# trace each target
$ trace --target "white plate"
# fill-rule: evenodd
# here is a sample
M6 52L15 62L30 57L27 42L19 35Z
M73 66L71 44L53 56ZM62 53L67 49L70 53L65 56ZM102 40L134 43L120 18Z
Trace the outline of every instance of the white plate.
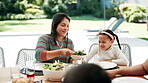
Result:
M99 61L101 62L97 62L93 63L96 64L100 66L104 69L109 69L114 68L118 65L116 63L104 61Z
M142 78L134 77L118 77L120 78L116 78L112 80L112 83L148 83L148 80Z
M72 58L76 60L81 60L85 55L80 56L78 55L71 55Z
M35 70L38 70L39 71L44 69L41 67L43 67L45 63L35 63Z
M62 80L50 79L48 79L48 80L56 82L62 81Z

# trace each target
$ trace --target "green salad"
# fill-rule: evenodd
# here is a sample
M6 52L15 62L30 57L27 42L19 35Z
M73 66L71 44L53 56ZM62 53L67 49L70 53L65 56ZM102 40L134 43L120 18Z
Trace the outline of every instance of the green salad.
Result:
M59 62L55 61L55 63L50 64L52 63L45 63L43 67L43 69L53 70L56 71L60 71L64 69L65 65L65 63L61 62L57 61Z
M82 51L76 51L71 55L77 55L80 56L85 55L87 54Z

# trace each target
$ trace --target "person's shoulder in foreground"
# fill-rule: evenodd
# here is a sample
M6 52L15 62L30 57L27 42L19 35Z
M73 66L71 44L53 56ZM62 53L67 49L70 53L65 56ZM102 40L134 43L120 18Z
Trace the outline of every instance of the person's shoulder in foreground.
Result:
M106 72L105 73L105 69L104 71L100 66L93 64L81 64L73 68L67 72L63 81L63 83L111 83L111 81Z
M148 59L142 64L141 64L129 67L121 69L109 70L107 70L108 75L111 77L111 78L116 76L117 75L148 75Z

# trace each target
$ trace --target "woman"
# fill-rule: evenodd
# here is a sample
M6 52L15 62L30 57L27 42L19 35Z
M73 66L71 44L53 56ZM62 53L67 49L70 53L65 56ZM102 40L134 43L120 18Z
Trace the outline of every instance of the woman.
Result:
M72 40L68 38L68 33L69 29L70 19L68 15L63 13L58 13L54 15L52 22L51 29L51 33L49 34L42 35L38 40L38 42L36 48L36 53L35 57L37 61L42 62L47 62L52 63L58 60L61 62L68 63L72 62L71 61L71 57L69 56L73 53L74 47Z

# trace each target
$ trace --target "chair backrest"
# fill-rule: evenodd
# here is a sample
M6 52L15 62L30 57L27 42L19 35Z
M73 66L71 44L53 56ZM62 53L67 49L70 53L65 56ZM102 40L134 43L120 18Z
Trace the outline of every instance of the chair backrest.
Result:
M3 48L0 47L0 67L5 67L5 61Z
M104 28L106 29L110 27L117 19L116 17L113 17L106 23Z
M108 20L104 27L102 27L99 29L87 29L87 32L99 32L100 30L107 29L118 19L115 17L111 17L113 18L110 18L109 22Z
M119 18L119 19L115 25L110 29L113 31L115 31L124 20L123 18Z
M129 61L129 62L128 66L132 66L131 52L131 49L129 45L127 44L119 44L121 45L121 49L123 53L124 55L125 53L125 55ZM94 43L90 46L89 51L90 52L94 47L98 46L98 43ZM118 44L114 44L112 45L118 46Z
M37 60L35 58L35 49L21 49L18 53L16 64L17 65L20 67L24 67L26 65L26 61L31 60L35 60L33 61Z

